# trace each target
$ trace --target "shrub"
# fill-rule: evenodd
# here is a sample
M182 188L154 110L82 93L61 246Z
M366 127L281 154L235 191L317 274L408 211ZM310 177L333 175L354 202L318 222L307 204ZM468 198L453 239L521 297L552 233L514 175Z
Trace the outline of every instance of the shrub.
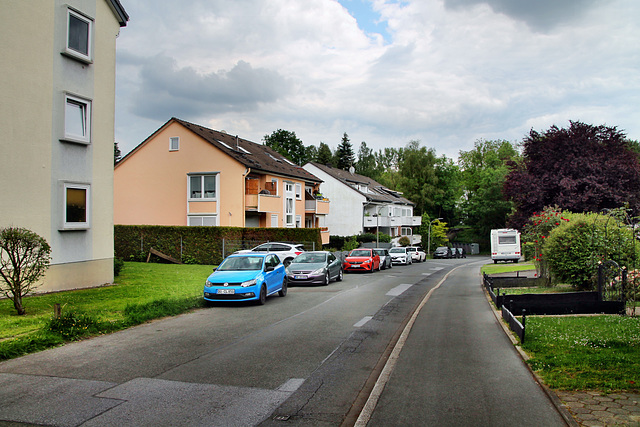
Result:
M398 240L398 244L403 247L409 246L411 242L407 236L403 236Z
M120 276L119 275L121 271L124 266L124 260L121 258L115 257L114 260L114 277Z
M45 273L49 265L51 249L46 240L37 234L27 229L10 227L0 229L0 292L13 301L14 307L19 315L25 314L22 299L37 287L39 280Z
M60 335L66 339L73 339L87 335L93 334L99 331L99 322L92 316L71 311L62 314L60 317L52 317L49 321L46 327L46 330Z
M613 216L593 214L564 214L570 221L560 223L550 234L545 242L542 252L543 257L548 263L554 281L570 284L577 289L595 289L598 263L610 260L617 262L621 266L632 269L639 258L638 253L638 244L634 237L632 229Z

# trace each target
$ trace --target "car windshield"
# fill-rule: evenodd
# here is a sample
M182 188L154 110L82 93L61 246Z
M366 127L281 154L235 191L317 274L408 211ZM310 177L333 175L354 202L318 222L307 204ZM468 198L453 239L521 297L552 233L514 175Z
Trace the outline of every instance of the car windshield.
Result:
M217 271L240 271L261 270L262 268L264 258L259 256L245 256L241 257L229 257L224 260L217 269Z
M391 253L405 253L405 249L401 248L392 248L388 251Z
M449 249L446 247L439 247L435 250L438 251L446 251Z
M378 256L383 256L385 255L385 251L380 249L376 249L378 250L374 250L376 254L380 255Z
M318 253L302 253L294 259L293 263L324 263L326 259L326 254Z
M366 257L371 256L371 250L367 250L361 249L359 250L354 250L351 252L349 256L360 257Z
M417 248L409 247L411 248L407 248L407 250L412 252L417 250L415 249Z

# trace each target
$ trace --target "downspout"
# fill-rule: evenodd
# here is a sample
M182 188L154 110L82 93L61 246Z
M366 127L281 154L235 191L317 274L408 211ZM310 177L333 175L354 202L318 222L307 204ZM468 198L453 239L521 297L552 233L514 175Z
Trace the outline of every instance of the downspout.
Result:
M246 168L245 172L242 176L242 205L243 209L242 222L242 228L246 227L246 176L251 172L251 168Z

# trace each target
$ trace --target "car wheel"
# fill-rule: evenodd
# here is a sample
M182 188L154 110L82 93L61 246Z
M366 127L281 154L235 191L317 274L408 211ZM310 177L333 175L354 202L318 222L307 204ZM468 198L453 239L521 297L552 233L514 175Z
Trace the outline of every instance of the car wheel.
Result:
M325 286L329 285L330 281L330 276L328 270L325 274L324 280L323 282L323 286Z
M284 297L287 295L288 287L288 281L286 275L285 278L283 280L282 287L278 294L279 294L280 297Z
M340 269L336 281L342 281L343 279L343 271L344 270Z
M260 305L264 305L266 302L266 294L267 292L266 285L263 284L261 288L259 298L257 302Z

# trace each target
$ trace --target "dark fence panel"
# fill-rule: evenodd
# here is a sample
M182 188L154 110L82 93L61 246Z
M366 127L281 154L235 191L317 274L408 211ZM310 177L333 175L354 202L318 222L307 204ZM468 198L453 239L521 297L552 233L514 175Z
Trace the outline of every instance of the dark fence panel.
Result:
M523 311L523 319L522 323L516 319L516 317L503 305L501 309L503 319L507 322L510 328L519 338L522 344L524 343L525 337L525 331L526 317Z

